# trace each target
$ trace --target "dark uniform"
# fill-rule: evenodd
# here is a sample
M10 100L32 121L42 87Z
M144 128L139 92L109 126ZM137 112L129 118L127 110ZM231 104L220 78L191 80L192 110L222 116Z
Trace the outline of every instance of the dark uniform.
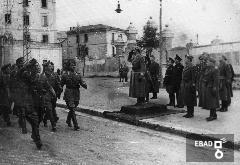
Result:
M209 121L215 120L217 117L216 110L219 106L219 93L218 89L219 85L218 75L219 73L217 68L215 68L214 63L215 65L215 60L210 58L207 60L214 64L211 66L207 66L207 68L205 70L203 77L203 84L205 87L204 93L203 107L210 110L210 117L206 119Z
M38 84L36 80L37 80L37 76L40 71L37 61L33 58L27 65L19 70L17 74L18 81L20 82L21 86L19 90L18 98L16 99L21 99L21 104L19 104L20 112L20 117L22 121L22 127L26 129L26 123L25 119L29 122L32 128L32 136L31 136L35 143L38 149L40 149L42 145L40 138L39 129L39 111L35 108L34 95L34 86Z
M50 84L47 77L46 70L39 76L38 84L39 82L39 90L41 94L41 103L42 107L46 113L45 114L43 122L46 127L47 118L49 118L52 126L52 131L56 131L56 120L53 115L53 111L52 100L53 99L56 97L54 90Z
M177 107L181 107L179 108L183 107L183 102L180 92L181 92L180 89L182 78L182 74L184 66L179 62L182 60L177 54L175 58L176 62L178 59L179 63L176 63L174 67L174 74L173 72L174 76L174 96L176 92Z
M62 75L61 83L62 87L65 85L66 85L66 89L65 90L63 99L64 99L66 103L69 110L69 111L66 122L70 128L71 126L71 119L75 127L73 128L76 130L80 129L79 128L77 121L75 112L76 108L79 104L80 96L80 89L79 91L80 85L86 89L87 89L87 85L86 84L82 79L80 75L81 74L76 73L72 67L73 66L75 66L75 63L70 63L69 61L69 65L68 70L65 74Z
M220 62L219 69L219 92L220 100L222 100L222 106L220 110L224 112L228 110L228 106L231 101L231 87L230 89L231 84L231 80L232 76L230 68L225 62Z
M137 104L141 104L145 102L145 97L147 96L146 77L146 68L145 59L140 53L140 51L138 51L136 55L130 59L129 60L132 64L132 69L130 83L129 92L129 96L135 98L137 98Z
M154 61L151 61L150 65L149 66L149 71L152 83L152 87L150 91L150 92L154 94L153 95L152 99L157 99L157 93L159 93L159 80L158 82L159 74L159 68L160 68L158 63Z
M204 96L206 88L205 87L205 83L204 85L203 78L204 74L207 67L206 64L206 57L202 55L198 58L202 61L200 64L196 65L196 87L198 94L199 101L198 106L204 108L205 108L204 105L204 100L205 96Z
M229 67L231 72L231 83L229 84L230 88L229 86L230 90L230 96L233 97L233 93L232 84L234 80L235 74L233 67L231 64L228 64ZM229 105L231 104L231 100L230 98Z
M7 124L7 126L9 126L11 125L10 118L9 113L10 115L10 103L11 105L10 98L10 90L9 86L10 78L10 69L11 65L10 64L6 64L8 65L4 65L1 69L0 76L0 110L4 120Z
M175 77L174 76L174 67L173 65L174 61L173 59L169 59L169 61L173 62L171 63L173 64L169 65L166 71L163 83L166 88L167 93L169 94L169 97L170 103L167 105L171 106L175 106L175 102L174 87L175 83L174 82Z
M195 66L191 65L193 64L188 64L184 69L182 75L181 92L183 98L183 102L186 107L187 105L187 114L183 116L189 118L194 116L194 106L198 105L197 104L196 93L196 88L195 83L196 79L195 70ZM190 56L186 56L186 58L188 58L192 59L194 57Z

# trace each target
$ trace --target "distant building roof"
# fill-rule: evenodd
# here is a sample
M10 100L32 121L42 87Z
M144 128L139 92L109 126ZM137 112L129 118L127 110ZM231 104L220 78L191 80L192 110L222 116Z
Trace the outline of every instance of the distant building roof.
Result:
M112 31L110 30L124 31L125 33L125 30L123 29L110 26L101 24L99 24L95 25L82 26L78 27L70 27L70 31L67 32L67 34L75 34L78 30L81 33L95 32L98 31Z
M226 45L231 44L240 43L240 41L234 41L232 42L228 42L220 43L217 45ZM205 45L201 45L195 46L192 48L199 48L204 47L215 46L212 44L209 44Z

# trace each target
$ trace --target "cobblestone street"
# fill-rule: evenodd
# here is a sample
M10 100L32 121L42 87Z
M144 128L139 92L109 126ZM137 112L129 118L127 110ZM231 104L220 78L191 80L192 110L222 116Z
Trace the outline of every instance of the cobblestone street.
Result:
M0 164L7 165L14 164L18 165L25 164L33 165L52 164L66 165L89 164L93 165L96 164L112 165L123 164L144 164L148 165L165 164L179 164L177 165L185 164L186 158L186 139L184 138L169 134L149 130L101 118L89 116L84 114L78 113L78 119L80 127L80 131L73 131L66 126L65 122L67 114L64 109L58 109L58 112L60 119L57 125L57 132L55 133L50 132L50 128L44 128L42 125L40 131L42 140L44 145L42 151L36 150L35 146L30 137L30 132L26 135L21 134L19 128L17 128L16 118L12 117L15 126L8 128L4 126L2 120L0 120ZM240 162L240 156L239 152L235 152L235 162ZM209 151L205 151L201 153L204 154Z

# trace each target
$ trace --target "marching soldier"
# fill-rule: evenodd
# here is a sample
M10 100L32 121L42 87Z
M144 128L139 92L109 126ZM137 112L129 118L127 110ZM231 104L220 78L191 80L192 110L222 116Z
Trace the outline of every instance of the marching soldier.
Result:
M72 121L74 126L74 130L78 130L80 129L78 125L76 116L75 112L78 105L79 105L80 95L80 89L79 91L80 86L81 86L86 89L87 89L87 84L84 82L79 74L75 72L75 70L76 65L75 61L72 62L70 61L69 60L67 69L68 69L67 73L63 74L62 77L61 82L62 88L65 84L66 86L66 88L64 94L64 98L63 98L65 101L69 110L69 111L66 122L70 128L71 126L72 128L71 119Z
M129 54L128 59L132 64L132 69L130 83L129 92L129 96L135 98L137 98L137 104L135 105L141 105L145 102L145 98L147 94L146 79L146 68L145 59L141 54L140 49L136 49L135 51L131 51Z
M10 80L10 70L11 64L6 64L8 65L4 65L1 69L0 76L0 108L2 115L3 118L7 125L8 126L12 125L11 124L10 119L9 113L10 115L10 98L11 100L9 84Z
M42 108L44 109L45 113L44 120L43 118L44 126L47 127L47 120L49 117L52 127L52 131L55 132L56 130L56 120L53 115L53 110L52 99L55 99L56 95L55 91L54 90L49 81L49 78L51 75L52 70L50 62L46 62L48 63L43 64L43 69L44 67L42 74L41 73L38 82L39 80L39 89L37 89L41 92L39 92L41 95L41 100Z
M186 107L187 105L187 114L182 117L190 118L194 117L194 106L198 105L197 104L196 93L195 76L195 68L192 63L192 61L193 57L189 55L186 55L185 65L186 65L183 71L182 76L181 91L183 98L183 102Z
M222 56L221 60L220 58L219 73L219 81L220 79L219 86L219 92L220 100L222 101L222 105L219 111L224 112L228 111L228 107L230 102L231 102L231 90L230 88L232 75L231 72L229 65L226 63L227 59L225 56Z
M174 60L171 58L169 58L168 61L167 65L168 65L165 75L163 83L166 88L166 90L169 95L169 100L170 100L169 104L166 105L170 106L175 106L175 102L174 87L175 83L174 85L174 68L173 63L174 65Z
M205 71L207 67L206 63L207 59L206 54L203 54L199 56L200 65L199 63L196 67L196 86L198 94L199 102L198 106L204 108L206 108L202 105L204 105L204 100L205 96L204 98L205 90L206 90L205 85L203 81L203 78Z
M205 120L210 121L217 119L216 109L219 107L219 94L218 89L219 85L218 74L219 74L218 70L215 65L216 62L214 58L208 57L207 60L207 67L203 75L203 83L205 87L204 94L202 95L206 98L202 98L204 99L204 102L202 103L205 108L206 109L210 110L210 116Z
M183 101L181 96L180 95L180 87L182 79L182 74L184 66L181 63L182 59L176 54L175 60L174 73L174 96L175 98L175 94L176 92L176 97L177 103L176 107L181 108L183 108Z
M157 93L159 93L159 80L158 82L159 74L159 65L156 61L155 63L155 58L152 54L152 56L150 56L150 62L151 60L149 67L149 71L152 83L152 87L150 92L154 93L153 94L153 97L150 99L157 99Z
M22 122L22 129L26 129L26 120L29 122L32 128L32 133L31 137L35 143L38 149L41 149L42 145L39 132L39 112L35 107L34 103L35 104L33 96L34 90L34 86L38 85L37 79L39 72L40 74L40 69L39 65L35 59L32 59L29 63L20 69L17 74L18 81L19 81L21 85L21 89L19 91L18 97L21 98L22 103L19 105L20 109L20 115ZM16 61L20 63L23 61L23 58L21 58Z

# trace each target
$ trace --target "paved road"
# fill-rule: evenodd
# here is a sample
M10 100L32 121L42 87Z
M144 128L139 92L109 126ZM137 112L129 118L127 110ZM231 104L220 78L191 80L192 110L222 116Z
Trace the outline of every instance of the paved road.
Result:
M104 164L104 165L133 164L140 165L138 164L154 165L158 164L163 165L172 165L176 164L179 165L186 164L186 139L184 138L161 132L157 132L150 130L105 119L86 115L79 113L78 118L79 124L81 128L80 131L73 131L66 126L65 121L67 113L62 109L58 109L60 120L57 126L58 131L55 133L50 132L50 128L45 128L41 126L41 135L44 145L43 150L41 151L36 150L33 142L31 142L30 133L26 135L22 135L17 127L16 118L13 118L14 126L10 128L5 127L2 120L0 118L0 164L14 164L18 165L25 164L33 165L52 164L72 164L70 165L85 164L95 165ZM239 164L240 160L240 153L235 151L235 164ZM209 156L209 150L199 153L203 156ZM200 163L192 163L196 165Z

